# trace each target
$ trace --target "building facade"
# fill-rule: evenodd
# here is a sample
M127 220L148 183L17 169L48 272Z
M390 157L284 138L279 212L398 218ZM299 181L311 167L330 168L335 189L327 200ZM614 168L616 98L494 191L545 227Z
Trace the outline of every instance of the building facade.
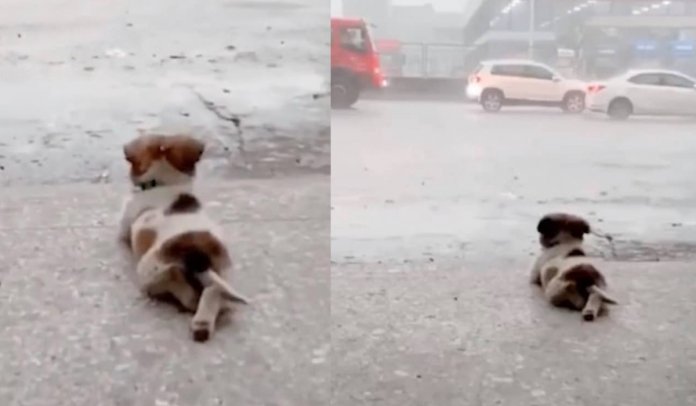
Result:
M435 9L431 4L413 5L409 6L392 4L390 0L343 0L343 16L365 18L370 24L371 30L381 54L383 66L390 76L425 77L450 77L461 73L463 65L463 59L466 52L462 40L462 32L465 26L465 13L442 12Z
M463 32L464 42L474 47L470 60L531 55L535 59L556 65L568 65L575 75L588 78L600 78L613 75L630 68L647 67L660 67L676 69L696 75L696 1L688 0L512 0L486 0L474 13Z

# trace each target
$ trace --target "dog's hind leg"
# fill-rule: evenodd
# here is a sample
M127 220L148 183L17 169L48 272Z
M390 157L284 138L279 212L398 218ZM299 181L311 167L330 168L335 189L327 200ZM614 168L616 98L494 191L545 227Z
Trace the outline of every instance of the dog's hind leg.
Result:
M572 282L566 281L556 277L548 282L544 292L547 299L553 306L568 308L579 311L585 306L586 302L583 298L577 291L576 285Z
M195 290L186 280L183 269L177 265L159 263L155 256L148 253L138 264L136 271L137 280L141 290L147 295L151 297L157 297L167 293L173 296L186 309L192 311L196 310L198 296Z
M222 292L218 286L213 285L205 288L199 301L197 310L191 322L191 328L194 340L200 342L206 341L210 338L214 331L217 318L221 310L223 302Z
M170 270L170 281L166 283L166 290L177 299L178 302L187 310L194 312L197 310L198 294L194 288L186 280L182 269L173 266Z
M601 295L597 293L593 292L589 296L587 301L582 311L582 316L585 321L591 321L595 320L598 316L600 312L603 303L603 299Z

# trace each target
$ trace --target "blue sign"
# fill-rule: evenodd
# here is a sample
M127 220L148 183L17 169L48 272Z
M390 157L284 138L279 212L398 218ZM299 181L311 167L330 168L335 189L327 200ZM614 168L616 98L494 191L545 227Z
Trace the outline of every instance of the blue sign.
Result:
M657 41L645 40L643 41L638 41L634 43L634 50L639 53L652 53L658 50L658 45Z
M618 52L615 49L609 48L598 49L598 54L603 55L614 55Z
M672 45L672 51L675 56L686 57L693 56L696 52L696 44L692 41L675 41Z

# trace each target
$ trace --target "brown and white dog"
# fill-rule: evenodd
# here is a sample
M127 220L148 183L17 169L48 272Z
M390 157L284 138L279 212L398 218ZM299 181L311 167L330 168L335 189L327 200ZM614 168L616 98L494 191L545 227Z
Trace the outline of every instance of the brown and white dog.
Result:
M136 278L143 292L154 297L164 295L171 295L185 308L195 313L190 324L195 341L207 341L213 332L218 315L232 302L248 303L246 299L229 286L225 279L232 267L231 258L224 244L221 229L206 214L193 189L195 170L205 148L203 143L191 137L184 136L142 135L124 146L124 156L130 164L130 178L136 188L124 205L120 227L120 239L129 246L137 263Z
M605 276L595 267L591 258L587 256L583 244L584 235L590 233L590 226L583 218L569 214L557 213L544 216L538 224L537 229L540 235L540 241L542 252L535 262L531 275L531 283L541 286L547 300L553 305L582 311L583 320L592 321L600 314L605 304L614 304L618 303L605 292L606 284Z

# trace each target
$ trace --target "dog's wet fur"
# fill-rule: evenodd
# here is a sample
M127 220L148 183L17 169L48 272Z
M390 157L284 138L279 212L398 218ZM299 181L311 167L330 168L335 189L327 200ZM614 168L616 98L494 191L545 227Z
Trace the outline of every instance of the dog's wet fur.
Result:
M588 222L580 217L565 213L553 213L542 217L537 226L537 230L542 251L534 264L531 275L531 282L541 287L545 297L552 305L581 311L584 320L593 321L606 310L605 304L618 303L606 293L607 282L604 276L593 263L592 259L586 255L586 251L583 247L583 237L591 231Z

